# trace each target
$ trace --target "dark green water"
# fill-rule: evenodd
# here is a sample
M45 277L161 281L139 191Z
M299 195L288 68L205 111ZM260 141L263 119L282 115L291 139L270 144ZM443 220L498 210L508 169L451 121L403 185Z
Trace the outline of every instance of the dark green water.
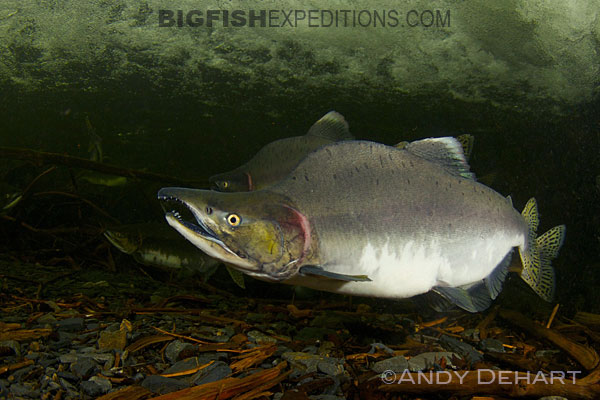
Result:
M598 96L598 28L581 27L581 41L589 41L589 48L572 44L568 28L553 38L544 28L557 22L543 19L530 23L513 10L495 10L481 4L448 2L448 7L456 7L456 26L436 31L415 30L393 37L389 31L357 31L331 32L333 56L312 49L310 37L269 39L268 31L203 29L156 30L156 2L147 2L145 7L90 1L79 11L92 10L107 18L95 18L98 37L84 39L82 13L61 31L54 31L70 17L68 5L50 7L57 24L47 24L45 10L31 5L12 15L9 2L0 10L11 16L0 20L4 69L0 71L0 146L13 146L89 158L86 116L101 139L105 163L160 173L186 180L205 182L209 176L241 165L267 143L280 138L304 134L311 124L332 109L344 114L355 137L389 144L426 137L469 133L476 136L471 168L482 181L504 195L511 195L517 210L531 197L537 198L541 215L540 233L563 222L567 227L566 243L554 264L558 279L556 300L571 310L600 311L600 100ZM7 215L33 227L47 229L65 226L104 226L105 218L74 200L32 194L51 190L75 193L93 202L124 223L162 221L162 211L155 197L159 182L135 181L120 187L101 187L80 182L78 169L61 165L33 186L26 202ZM78 233L64 242L48 235L38 235L5 218L0 221L0 252L18 256L50 248L82 258L81 249L103 239ZM0 158L0 180L4 194L25 189L35 177L49 167ZM487 16L518 22L503 25L506 41L499 39L497 26L485 23ZM464 53L454 44L467 34ZM551 81L553 68L564 81ZM129 30L112 24L127 21ZM365 32L378 34L365 41Z

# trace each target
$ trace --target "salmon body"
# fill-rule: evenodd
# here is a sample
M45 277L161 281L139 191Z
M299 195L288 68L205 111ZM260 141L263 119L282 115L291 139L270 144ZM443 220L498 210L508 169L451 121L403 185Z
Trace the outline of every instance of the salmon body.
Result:
M500 292L513 249L518 248L524 265L522 277L542 297L549 301L554 292L554 275L549 259L556 257L564 236L564 226L559 226L537 239L537 208L533 199L522 214L515 210L510 199L475 181L463 156L460 144L454 138L435 138L410 143L403 149L366 141L338 142L324 146L306 156L287 177L265 189L246 193L230 193L178 188L161 188L159 199L182 202L194 215L188 222L177 213L167 213L168 222L198 247L214 257L225 259L243 272L261 279L283 282L337 293L388 298L405 298L433 291L447 300L469 311L484 310Z

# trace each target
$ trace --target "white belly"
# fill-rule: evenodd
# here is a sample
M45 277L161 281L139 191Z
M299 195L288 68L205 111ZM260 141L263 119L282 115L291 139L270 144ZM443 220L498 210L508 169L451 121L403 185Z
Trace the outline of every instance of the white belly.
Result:
M321 266L328 271L349 275L366 275L372 280L368 282L343 282L325 278L310 276L297 276L284 283L306 286L311 288L345 294L390 298L405 298L428 292L435 286L445 286L456 287L476 282L488 276L512 248L521 245L524 240L523 236L497 234L487 238L473 239L466 243L442 244L434 239L427 243L418 243L414 241L408 241L398 246L391 245L389 240L381 248L376 248L369 243L362 250L358 259L345 259L340 256L338 262L327 263Z

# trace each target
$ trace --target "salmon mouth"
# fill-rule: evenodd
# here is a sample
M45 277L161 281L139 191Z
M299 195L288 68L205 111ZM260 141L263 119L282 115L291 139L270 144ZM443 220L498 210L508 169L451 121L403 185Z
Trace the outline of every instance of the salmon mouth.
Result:
M174 196L161 195L159 194L158 198L163 204L167 203L172 205L171 210L165 213L167 220L175 220L184 227L200 236L225 246L223 242L218 237L201 219L194 207L193 207L186 202ZM191 219L187 214L191 213ZM193 218L194 222L190 222Z
M230 263L245 271L256 271L256 265L243 254L230 249L220 238L218 234L212 229L208 225L204 220L206 217L199 208L192 203L181 198L186 196L186 191L191 189L169 188L162 188L158 194L158 198L165 212L165 217L170 226L179 232L182 236L208 255L224 262ZM175 195L180 192L181 196Z

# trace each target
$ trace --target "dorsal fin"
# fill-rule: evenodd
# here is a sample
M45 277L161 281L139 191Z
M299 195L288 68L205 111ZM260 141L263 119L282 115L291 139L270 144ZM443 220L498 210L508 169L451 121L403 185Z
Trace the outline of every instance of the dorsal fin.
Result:
M473 136L469 134L463 134L456 137L457 141L458 140L462 147L464 156L467 161L468 162L472 153L473 148L474 144L474 136Z
M462 146L459 141L452 137L442 137L440 138L432 138L414 141L406 145L405 149L411 153L417 156L440 165L446 169L450 173L470 179L475 179L474 174L470 172L470 168L465 158Z
M313 124L306 135L320 137L336 141L353 139L353 137L349 131L349 126L342 115L335 111L330 111Z

